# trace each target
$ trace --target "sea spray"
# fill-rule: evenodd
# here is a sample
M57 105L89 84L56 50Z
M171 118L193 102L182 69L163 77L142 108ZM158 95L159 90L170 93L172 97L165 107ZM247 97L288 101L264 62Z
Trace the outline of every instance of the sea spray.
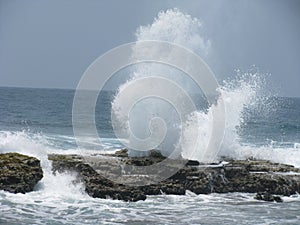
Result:
M226 123L224 137L217 159L225 156L234 159L241 159L243 160L251 158L289 164L300 167L300 157L299 144L294 142L272 141L268 144L265 139L263 143L259 143L257 134L250 140L244 140L250 138L246 133L250 128L248 122L253 123L255 120L257 124L264 132L278 133L275 126L276 122L273 119L277 117L280 103L277 98L270 94L267 84L269 74L264 74L253 68L249 71L245 72L238 70L235 78L224 81L220 86L220 90L225 104L226 114ZM208 141L211 127L211 111L212 105L207 112L203 111L198 111L192 114L190 121L185 126L182 144L182 156L189 159L201 160L203 153ZM197 146L197 151L190 151L189 143L193 141L190 127L197 126L200 137ZM265 122L272 120L271 124L270 131L263 127ZM260 128L257 127L255 129L257 133ZM282 108L286 108L283 104Z
M62 198L68 198L80 195L84 195L84 187L81 183L77 181L76 174L68 172L64 173L59 173L53 174L52 168L52 164L50 160L48 160L48 154L59 151L56 149L50 149L50 144L44 134L38 133L31 133L28 131L25 130L21 131L14 132L8 131L0 131L0 153L15 152L38 158L40 160L43 173L43 177L41 181L36 185L35 190L43 193L43 197L53 198L57 197Z
M17 132L9 131L1 131L0 134L0 153L15 152L38 158L41 162L41 166L44 168L48 168L50 166L49 163L47 154L47 150L49 150L47 146L47 141L44 137L43 135L36 133L30 133L30 131L23 130L21 131L15 131Z
M241 145L240 145L238 132L243 121L244 109L254 107L260 98L259 94L263 86L263 76L257 72L251 73L253 72L239 73L235 79L224 81L222 85L219 87L225 106L226 113L225 122L226 120L224 137L218 156L225 156L235 158L241 158L245 153L241 151ZM197 160L203 160L202 156L210 138L212 123L212 109L216 106L211 105L207 111L198 111L193 113L188 123L184 125L183 131L184 131L182 146L182 156L185 158ZM192 151L189 144L195 141L191 133L191 127L194 126L198 127L200 137L198 139L196 151Z
M112 104L112 112L119 122L119 127L116 129L124 129L124 138L129 139L129 143L133 144L130 133L134 131L136 136L142 139L147 138L150 134L149 126L151 119L160 117L163 120L167 128L167 132L163 141L155 148L161 150L163 155L168 156L173 153L174 149L178 147L177 143L180 138L181 122L177 112L174 109L173 105L163 99L155 98L149 98L135 104L130 113L129 121L127 118L128 115L123 113L120 109L121 102L119 95L125 88L137 79L154 76L159 76L175 82L182 87L188 92L199 92L199 87L196 86L192 79L182 72L169 66L156 63L143 63L132 68L130 78L125 84L121 85L117 94ZM199 20L183 13L175 9L160 12L152 24L147 26L142 26L137 30L136 35L137 41L154 40L170 42L187 48L201 55L207 55L210 45L210 41L201 36L201 24ZM132 57L136 57L140 51L146 51L150 54L153 52L159 52L167 56L172 57L172 52L167 52L162 49L155 47L151 49L141 49L137 44L137 48L133 50ZM145 151L135 151L130 148L130 155L135 156L139 156L147 154ZM135 89L137 94L143 90ZM170 91L166 89L165 91Z
M203 157L209 141L211 137L213 116L212 112L216 106L215 104L205 106L204 102L198 111L190 112L189 120L185 124L181 124L177 114L171 105L159 99L152 98L148 98L140 102L133 107L128 120L127 115L123 115L119 110L121 103L118 94L120 93L136 79L145 77L158 76L164 77L173 81L180 85L189 93L198 93L202 94L198 87L190 80L188 76L173 68L157 63L143 63L133 67L128 81L119 88L118 93L112 103L112 113L114 113L122 125L118 129L124 129L127 134L123 137L131 142L129 132L136 131L136 135L143 139L149 136L149 121L154 117L159 117L164 120L168 128L168 132L163 142L157 147L165 156L169 156L175 148L179 148L181 152L181 156L185 158L206 161ZM249 110L260 110L261 105L270 104L261 111L267 117L268 111L274 106L267 96L261 95L266 87L266 76L253 68L248 72L237 71L236 78L230 79L222 82L219 88L226 110L226 125L223 142L219 150L218 157L225 156L235 158L257 157L262 155L244 148L239 133ZM169 10L160 12L151 25L143 26L137 29L136 36L136 41L151 40L167 41L180 45L189 49L204 57L208 54L211 47L210 41L203 36L202 25L199 20L183 13L176 9ZM145 154L144 150L141 152L130 150L131 156L140 156ZM146 49L151 55L151 51L161 51L161 54L173 54L170 52L165 52L160 49ZM136 48L133 52L133 57L140 52L144 50ZM198 129L198 138L195 138L194 130ZM197 149L192 147L196 141ZM137 90L136 91L138 93L143 89ZM182 136L179 135L182 130ZM197 101L194 97L193 100Z
M156 17L151 25L141 26L137 29L136 34L136 41L150 40L154 40L171 42L175 44L181 45L187 48L192 50L198 54L202 56L206 56L209 52L211 45L211 41L204 37L202 29L202 24L200 20L182 12L175 8L164 11L159 12L157 17ZM143 76L143 74L139 74L138 76Z

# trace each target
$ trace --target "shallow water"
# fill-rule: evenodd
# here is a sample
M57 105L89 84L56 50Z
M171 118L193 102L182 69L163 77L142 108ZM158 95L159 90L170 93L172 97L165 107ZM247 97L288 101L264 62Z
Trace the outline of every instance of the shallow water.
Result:
M155 196L148 196L147 201L133 202L128 203L120 201L106 199L93 199L83 194L71 192L65 195L56 195L39 191L27 194L10 194L0 191L1 205L1 223L16 224L24 223L29 224L98 224L231 224L235 223L240 224L298 224L300 219L299 211L300 209L299 196L284 198L285 203L277 203L261 202L253 199L254 194L246 194L236 193L226 194L196 195L189 192L184 196L167 195Z

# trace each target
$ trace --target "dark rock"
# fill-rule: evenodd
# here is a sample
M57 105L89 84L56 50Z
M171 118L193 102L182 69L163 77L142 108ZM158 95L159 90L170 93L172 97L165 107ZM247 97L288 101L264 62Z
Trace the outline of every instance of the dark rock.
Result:
M146 196L143 192L133 187L128 187L124 185L115 183L103 176L94 169L88 164L83 162L83 158L78 158L74 159L74 156L58 155L49 155L49 160L52 160L53 171L63 172L67 171L78 172L78 180L84 182L86 191L91 197L100 198L108 198L121 200L128 201L132 201L145 200ZM105 161L102 163L105 164Z
M279 202L283 202L282 198L280 196L276 196L274 195L273 197L274 201Z
M194 160L187 160L189 161L185 164L188 166L199 166L200 164L198 161Z
M43 175L42 169L40 165L40 161L36 158L23 155L16 153L8 153L4 154L0 154L0 190L8 191L14 193L24 193L32 191L37 183L42 179Z
M114 155L118 157L128 157L128 150L124 148L125 149L123 149L116 151Z
M162 155L160 151L156 150L151 150L149 156L149 158L158 158L162 160L166 158L166 157Z
M134 201L146 199L146 195L169 194L183 195L188 190L198 194L238 192L259 193L267 193L272 196L273 201L280 201L280 197L275 196L278 195L289 196L300 191L300 170L292 166L265 161L253 160L230 160L225 164L201 164L196 161L169 160L169 165L159 170L153 169L155 165L167 159L157 152L153 152L147 157L129 157L125 155L128 152L124 150L116 154L97 157L63 156L57 155L48 156L53 162L54 171L69 170L78 172L78 177L85 183L87 193L94 197L118 199L122 199L126 201ZM149 183L150 179L155 180L164 175L164 169L175 171L173 175L167 179L157 183ZM137 185L133 187L124 185L127 180ZM266 199L270 196L261 194L258 198ZM106 177L118 179L118 183L112 181ZM297 172L291 174L290 171Z
M282 198L279 196L273 195L268 192L264 192L262 193L257 193L255 197L255 199L265 201L274 202L272 201L279 202L283 202Z

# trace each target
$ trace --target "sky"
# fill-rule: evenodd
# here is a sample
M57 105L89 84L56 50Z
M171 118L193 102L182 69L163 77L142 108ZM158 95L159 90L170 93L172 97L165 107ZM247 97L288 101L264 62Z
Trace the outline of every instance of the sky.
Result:
M205 60L216 75L219 81L235 76L237 68L246 71L254 66L261 72L269 74L268 83L278 95L300 97L300 1L296 0L184 0L131 0L127 1L117 0L0 0L0 86L51 88L75 88L87 67L98 57L110 49L129 42L135 41L135 31L139 26L151 24L159 11L171 8L177 8L181 11L202 20L204 34L211 43L211 49Z

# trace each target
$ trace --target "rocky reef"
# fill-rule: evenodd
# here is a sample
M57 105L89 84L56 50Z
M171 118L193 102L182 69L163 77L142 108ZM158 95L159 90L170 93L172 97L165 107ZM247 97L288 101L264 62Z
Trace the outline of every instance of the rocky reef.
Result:
M4 154L0 154L0 190L8 191L14 193L24 193L32 191L37 183L41 180L43 176L43 172L38 159L24 155L16 153L8 153Z
M269 161L255 160L239 160L225 159L216 164L202 164L196 161L184 161L186 165L182 166L182 160L169 160L168 169L176 171L172 176L159 182L151 182L159 179L163 171L151 171L149 166L157 164L167 159L154 150L148 157L128 157L126 150L122 150L113 154L88 156L70 155L49 155L49 159L52 160L54 172L76 171L78 175L78 179L84 183L88 194L93 197L118 199L128 201L132 201L145 200L147 195L171 194L182 195L188 190L198 194L240 192L257 193L256 199L270 201L282 201L278 195L289 196L300 191L300 170L289 165L274 163ZM129 182L131 185L124 185Z
M212 164L202 164L196 161L185 161L182 159L173 160L163 157L158 151L152 151L148 157L128 157L127 150L124 149L113 154L100 154L89 156L52 154L47 157L52 161L52 168L54 173L61 172L76 172L78 182L83 182L85 186L85 191L92 197L117 199L127 201L132 201L145 200L148 195L172 194L183 195L188 190L198 194L241 192L256 193L255 198L259 200L280 202L283 200L278 196L289 196L300 192L300 169L288 165L253 159L243 160L224 159L218 163ZM37 183L42 179L43 174L39 159L16 153L7 153L5 154L0 154L0 189L14 193L24 193L32 191ZM172 175L166 179L162 179L165 171L163 170L173 171ZM162 161L168 161L167 166L163 167L159 166Z

